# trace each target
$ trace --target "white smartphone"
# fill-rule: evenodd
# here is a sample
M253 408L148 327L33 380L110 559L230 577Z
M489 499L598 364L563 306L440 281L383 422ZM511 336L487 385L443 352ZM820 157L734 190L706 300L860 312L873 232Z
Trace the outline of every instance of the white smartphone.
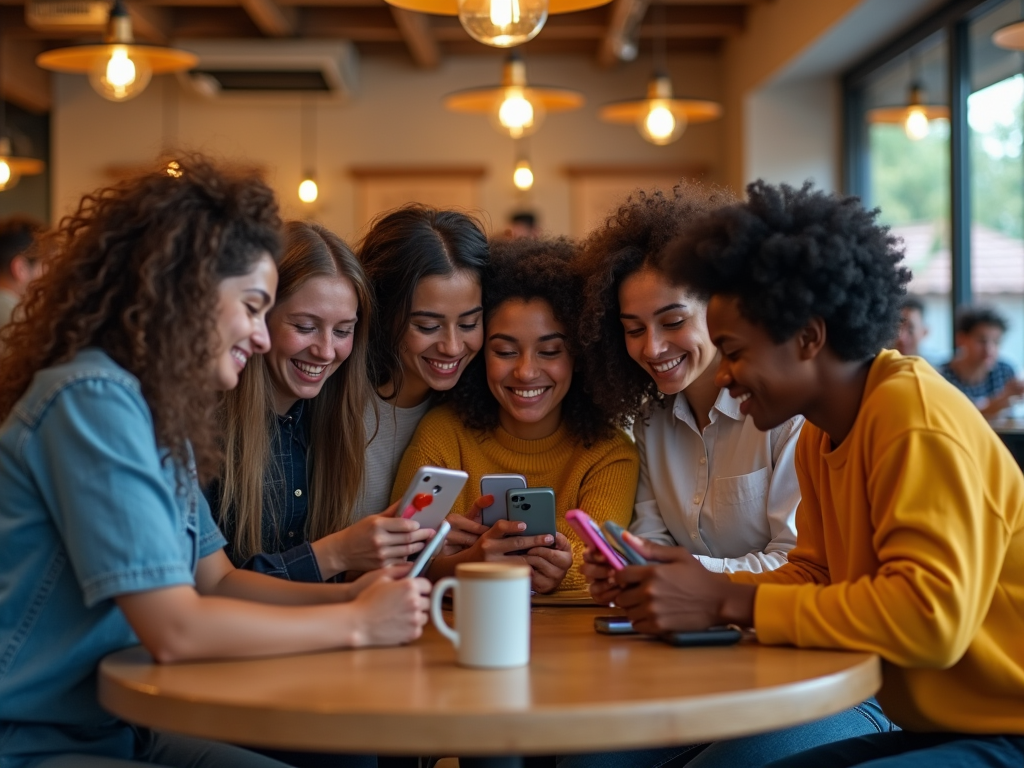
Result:
M492 526L499 520L508 519L507 500L506 491L514 489L527 489L527 482L525 476L518 474L489 474L482 477L480 483L480 496L491 494L495 498L492 505L482 510L482 524Z
M422 528L436 529L447 516L468 479L468 474L460 470L445 469L426 465L417 470L401 500L398 509L398 516L416 520Z
M407 576L409 578L416 578L424 573L432 560L439 552L448 534L451 530L450 524L446 521L442 521L433 537L427 543L423 550L417 555L412 567Z

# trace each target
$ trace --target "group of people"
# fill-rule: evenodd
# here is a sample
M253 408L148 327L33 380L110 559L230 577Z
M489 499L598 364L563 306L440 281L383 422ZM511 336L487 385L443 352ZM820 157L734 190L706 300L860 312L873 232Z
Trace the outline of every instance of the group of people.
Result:
M257 174L194 156L88 195L46 240L46 270L27 283L12 322L0 332L0 693L0 768L149 765L355 765L374 758L249 751L134 727L103 712L96 700L96 665L108 653L140 641L159 662L407 643L422 633L431 583L472 559L526 563L537 593L589 589L595 601L622 606L638 631L656 633L729 623L756 629L760 642L873 651L887 662L879 698L817 723L746 739L629 754L561 756L563 766L861 765L880 757L951 765L965 753L990 765L1020 764L1024 743L1024 476L972 405L923 361L889 351L909 277L896 242L856 200L758 182L741 203L722 190L684 182L668 193L635 193L580 243L562 238L488 239L478 221L463 212L408 205L377 217L355 249L318 224L281 221L274 195ZM470 476L448 519L453 529L423 579L402 578L433 532L402 514L397 499L424 464L464 470ZM557 532L529 537L515 520L484 525L480 478L514 472L556 492ZM578 540L563 518L574 507L630 528L629 542L654 564L614 571Z
M955 357L937 367L944 377L971 399L987 419L993 419L1003 414L1024 395L1024 380L1018 378L1011 364L999 357L1001 342L1008 328L1007 320L993 307L980 305L963 307L958 311L955 321L954 343L956 350ZM920 344L930 331L924 318L925 306L920 298L908 294L902 302L899 329L892 346L903 354L917 356L921 354Z

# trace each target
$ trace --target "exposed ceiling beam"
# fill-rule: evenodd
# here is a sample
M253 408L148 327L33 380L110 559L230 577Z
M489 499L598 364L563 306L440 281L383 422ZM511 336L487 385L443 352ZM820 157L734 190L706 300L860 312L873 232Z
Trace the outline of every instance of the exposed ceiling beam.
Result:
M637 50L637 42L636 33L647 10L648 0L614 0L607 28L598 49L597 59L600 67L608 68L622 60L635 58Z
M5 36L3 48L0 52L2 56L0 88L0 97L36 113L45 113L51 109L51 74L35 65L35 57L44 50L43 44L35 40L10 38Z
M135 3L128 3L127 8L130 16L135 37L146 42L163 45L167 43L173 33L172 22L172 11L166 8L148 5L139 5Z
M421 68L428 69L436 68L439 64L441 59L441 52L433 32L430 17L425 14L415 12L391 6L390 11L415 63Z
M292 7L282 7L273 0L239 0L242 6L259 29L263 34L272 37L290 37L296 35L297 25L297 11Z

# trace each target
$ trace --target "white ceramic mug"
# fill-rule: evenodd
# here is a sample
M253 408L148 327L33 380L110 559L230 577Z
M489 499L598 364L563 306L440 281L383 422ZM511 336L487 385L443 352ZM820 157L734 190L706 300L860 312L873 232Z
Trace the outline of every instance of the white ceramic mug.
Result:
M431 617L436 628L456 646L458 664L480 668L505 668L523 666L529 662L530 609L530 568L524 565L484 562L457 564L455 578L443 578L435 586L431 600ZM446 623L441 612L443 595L450 589L454 592L455 630Z

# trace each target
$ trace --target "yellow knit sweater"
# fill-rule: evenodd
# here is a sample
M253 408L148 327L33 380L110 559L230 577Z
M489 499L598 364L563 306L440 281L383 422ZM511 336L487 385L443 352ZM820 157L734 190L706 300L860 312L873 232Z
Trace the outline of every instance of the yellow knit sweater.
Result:
M884 659L883 684L877 698L889 716L903 728L918 731L1024 734L1024 476L1005 447L969 400L920 359L884 350L872 364L856 421L843 443L833 450L829 436L810 423L805 424L797 447L796 468L803 498L796 515L798 538L785 566L762 574L731 574L733 580L758 584L754 619L760 642L875 652Z
M485 433L469 430L448 406L441 406L429 412L421 421L399 467L392 493L392 501L399 499L418 467L427 465L466 471L470 476L453 509L454 513L465 514L480 495L480 479L484 474L517 473L524 475L530 487L552 487L555 492L557 529L569 538L573 552L573 563L558 591L584 589L585 580L579 571L584 546L564 520L565 512L581 508L597 521L612 520L625 527L630 521L639 472L638 455L634 444L626 434L621 432L588 448L569 434L564 424L551 436L537 440L525 440L514 437L500 427Z

